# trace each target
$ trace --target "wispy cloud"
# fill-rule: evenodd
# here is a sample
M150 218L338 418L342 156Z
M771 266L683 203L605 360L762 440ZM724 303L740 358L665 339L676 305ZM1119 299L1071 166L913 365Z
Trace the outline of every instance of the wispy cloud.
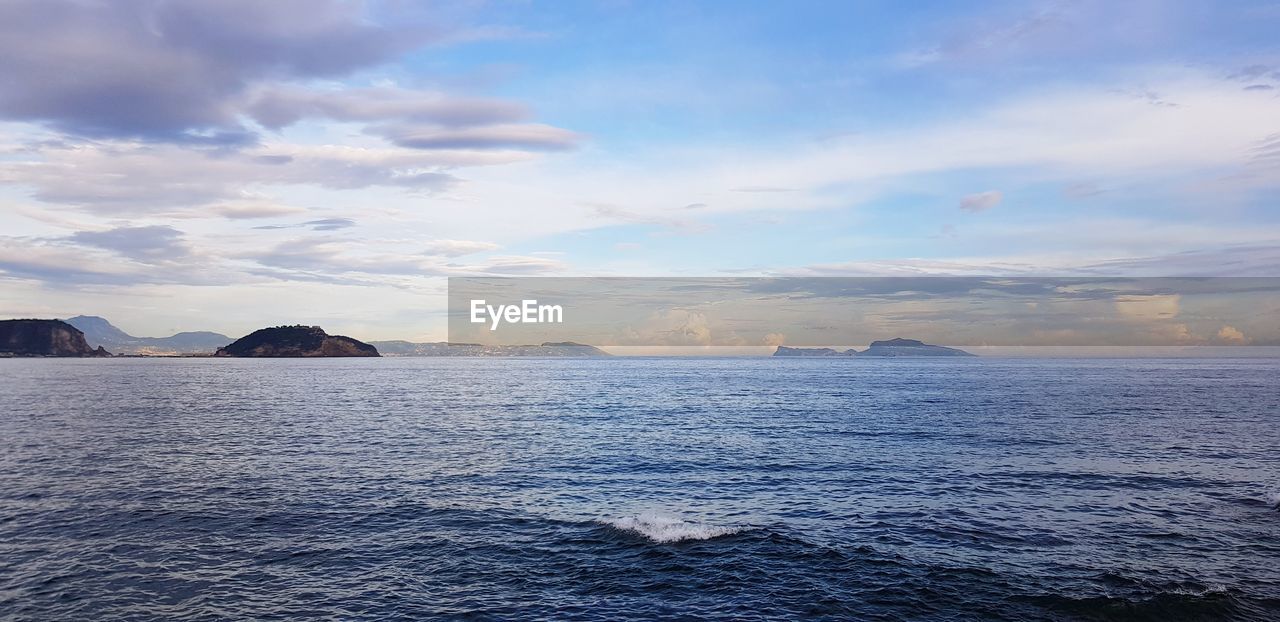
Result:
M496 250L501 246L490 242L462 240L439 239L428 242L421 253L428 255L450 257L455 257Z
M964 197L959 204L960 209L974 213L983 212L991 209L999 205L1003 199L1003 195L1000 191L992 190L979 193L971 194Z
M349 228L356 226L356 220L349 218L342 218L326 218L307 221L295 224L271 225L263 225L252 228L259 230L274 230L296 228L309 228L314 231L332 231Z
M7 86L0 94L0 111L6 118L45 123L63 132L94 137L123 137L197 143L250 143L255 137L238 119L248 89L261 81L337 77L381 63L441 37L440 31L425 25L379 25L367 20L366 2L287 0L266 3L244 0L89 3L66 0L16 0L0 5L0 76Z
M670 232L684 234L693 234L704 233L711 230L711 225L685 218L676 218L667 216L646 214L611 205L603 205L597 204L591 206L596 216L602 220L631 224L648 225L660 227Z
M72 235L70 239L76 243L110 250L135 260L149 263L159 261L169 261L185 257L190 252L183 238L183 233L169 226L143 226L141 227L120 227L103 231L80 231Z

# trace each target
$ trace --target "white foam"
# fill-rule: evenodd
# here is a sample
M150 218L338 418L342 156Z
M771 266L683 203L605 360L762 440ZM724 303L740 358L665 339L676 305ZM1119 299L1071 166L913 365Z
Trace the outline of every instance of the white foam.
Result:
M635 516L601 521L618 529L629 531L639 534L656 543L671 543L689 540L705 540L737 533L744 528L736 526L715 526L685 521L676 517L654 513L643 513Z
M1280 510L1280 491L1269 493L1268 498L1268 502L1270 506L1276 507Z

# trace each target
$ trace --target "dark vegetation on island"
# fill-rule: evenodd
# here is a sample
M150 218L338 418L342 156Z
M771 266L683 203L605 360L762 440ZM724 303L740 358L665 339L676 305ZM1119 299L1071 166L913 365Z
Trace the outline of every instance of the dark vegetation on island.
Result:
M68 323L54 319L17 319L0 321L0 356L98 357L110 357L110 353L100 346L95 349L90 346L81 331Z
M852 349L840 351L829 348L798 348L779 346L772 356L779 357L969 357L977 356L959 349L928 344L913 339L896 338L888 340L873 341L867 350L859 351Z
M214 356L225 357L266 357L299 358L322 357L380 357L376 347L349 337L337 335L328 335L321 327L294 325L260 329L225 346L217 349Z

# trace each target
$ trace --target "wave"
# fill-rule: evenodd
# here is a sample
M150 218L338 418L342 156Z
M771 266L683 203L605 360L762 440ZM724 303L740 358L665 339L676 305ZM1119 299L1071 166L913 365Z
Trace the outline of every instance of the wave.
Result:
M635 516L599 521L617 529L636 533L656 543L672 543L690 540L706 540L738 533L746 528L739 526L717 526L685 521L676 517L657 513L643 513Z

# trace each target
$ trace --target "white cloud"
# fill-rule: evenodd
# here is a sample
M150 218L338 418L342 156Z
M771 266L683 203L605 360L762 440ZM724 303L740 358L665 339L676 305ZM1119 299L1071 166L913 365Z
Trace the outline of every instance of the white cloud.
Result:
M460 240L439 239L428 242L422 254L449 257L454 257L495 250L501 247L491 242Z
M1232 326L1225 325L1217 332L1216 336L1218 341L1230 344L1243 344L1246 340L1244 333Z
M248 200L244 201L234 201L212 206L207 209L209 213L233 220L244 219L254 219L293 215L305 213L307 209L300 207L280 204L272 202Z
M1236 83L1207 72L1151 67L1096 84L1062 84L996 100L985 108L932 122L860 132L838 139L789 144L685 146L665 151L659 159L600 165L610 155L594 151L576 156L497 169L476 169L468 174L469 186L449 192L452 198L466 205L502 211L504 218L490 218L487 227L532 236L599 227L612 220L638 223L670 217L670 206L701 202L700 216L757 210L848 209L894 193L916 191L923 177L980 171L1000 176L1016 170L1015 182L1073 184L1084 178L1101 188L1131 187L1137 182L1157 185L1172 192L1211 183L1213 196L1203 195L1205 209L1219 210L1225 186L1280 186L1280 169L1257 169L1256 150L1280 125L1280 103L1272 95L1241 91ZM1155 105L1132 94L1132 83L1142 83L1178 106ZM572 202L608 206L604 213L576 213L563 207ZM1224 171L1250 172L1250 179L1224 179Z

